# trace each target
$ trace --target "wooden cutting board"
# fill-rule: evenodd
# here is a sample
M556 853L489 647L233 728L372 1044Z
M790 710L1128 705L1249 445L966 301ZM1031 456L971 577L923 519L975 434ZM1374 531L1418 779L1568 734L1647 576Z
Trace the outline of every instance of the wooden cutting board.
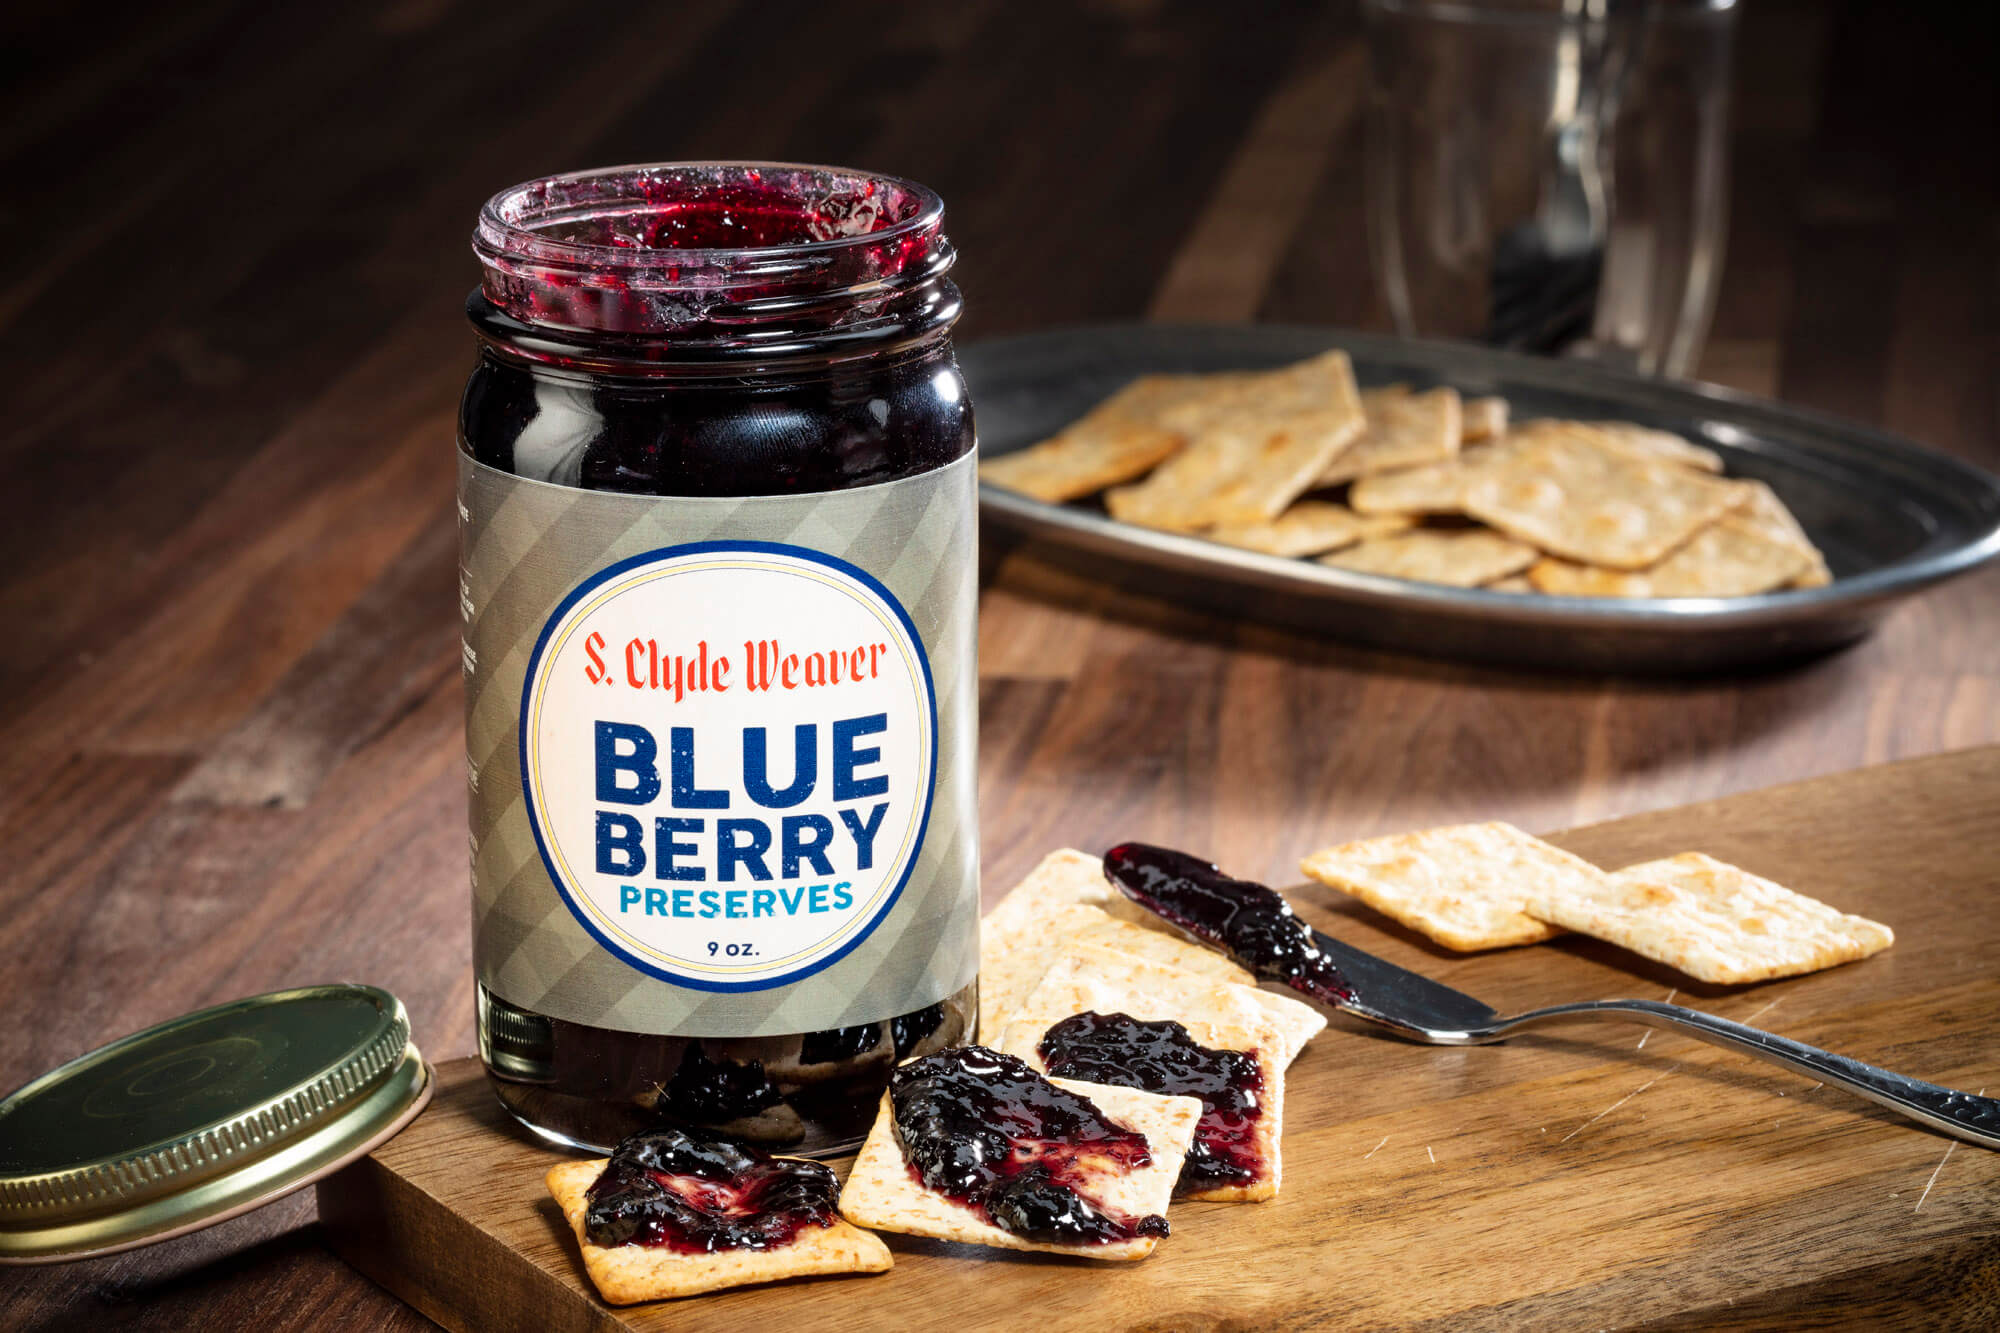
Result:
M1483 1049L1425 1049L1337 1022L1293 1066L1285 1110L1283 1194L1267 1205L1177 1204L1171 1238L1143 1263L1107 1264L890 1238L897 1266L886 1276L807 1281L615 1311L596 1301L540 1175L558 1157L511 1130L472 1060L444 1064L431 1110L381 1151L317 1187L326 1236L356 1266L448 1328L484 1330L849 1328L1049 1329L1334 1327L1571 1328L1842 1322L1903 1326L2000 1327L2000 1154L1936 1136L1812 1081L1666 1032L1601 1022L1556 1028ZM2000 1090L2000 747L1874 768L1570 831L1553 840L1607 867L1698 848L1895 927L1899 942L1877 958L1810 977L1746 988L1705 987L1607 946L1577 939L1467 958L1447 953L1323 889L1292 886L1292 900L1323 929L1512 1010L1570 999L1677 994L1681 1001L1954 1087Z

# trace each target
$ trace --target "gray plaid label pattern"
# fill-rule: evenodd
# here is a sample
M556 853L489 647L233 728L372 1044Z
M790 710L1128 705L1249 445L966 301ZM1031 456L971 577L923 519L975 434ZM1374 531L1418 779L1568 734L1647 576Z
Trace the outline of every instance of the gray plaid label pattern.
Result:
M875 1022L934 1003L971 983L977 971L976 664L976 482L972 457L920 477L850 491L747 499L636 496L578 490L514 477L476 462L460 449L459 495L475 971L482 984L516 1007L584 1024L631 1031L696 1036L778 1035ZM531 831L519 765L519 717L529 660L549 614L583 579L621 560L670 547L705 541L764 541L803 547L843 559L875 577L906 610L929 659L937 706L937 778L922 846L902 894L880 923L845 956L813 975L766 991L716 992L688 988L641 973L598 944L575 918L552 882Z

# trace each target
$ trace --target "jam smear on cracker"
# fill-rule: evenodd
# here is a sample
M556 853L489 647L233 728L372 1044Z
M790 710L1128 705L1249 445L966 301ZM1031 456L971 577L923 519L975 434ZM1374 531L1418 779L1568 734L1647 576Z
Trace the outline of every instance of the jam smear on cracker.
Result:
M926 1188L964 1204L994 1226L1027 1239L1056 1244L1093 1245L1168 1235L1164 1216L1127 1217L1108 1212L1080 1192L1095 1170L1127 1171L1147 1167L1152 1161L1145 1136L1110 1122L1088 1098L1055 1085L1018 1058L975 1045L938 1052L897 1067L890 1080L890 1095L896 1133L913 1173Z
M1310 930L1280 894L1261 884L1231 878L1214 865L1186 853L1140 843L1122 843L1104 854L1106 877L1129 898L1189 934L1220 949L1261 978L1279 981L1320 1002L1335 1006L1353 1001L1354 990L1313 940Z
M621 1143L589 1190L584 1233L593 1244L606 1247L631 1244L660 1247L683 1253L707 1253L735 1249L768 1250L788 1246L804 1228L832 1225L839 1185L832 1171L820 1163L793 1158L778 1158L719 1139L671 1129L633 1135Z
M1070 1079L1132 1087L1159 1094L1197 1096L1204 1110L1179 1177L1177 1191L1183 1193L1250 1184L1262 1170L1256 1146L1257 1125L1262 1112L1263 1072L1253 1053L1211 1049L1196 1043L1182 1024L1171 1020L1141 1021L1121 1013L1084 1012L1051 1025L1036 1048L1049 1074Z

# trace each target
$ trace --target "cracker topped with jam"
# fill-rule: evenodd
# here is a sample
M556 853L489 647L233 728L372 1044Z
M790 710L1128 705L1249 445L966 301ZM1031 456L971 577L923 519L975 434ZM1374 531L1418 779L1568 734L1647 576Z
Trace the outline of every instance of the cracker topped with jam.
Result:
M803 1276L886 1272L894 1261L881 1239L844 1221L836 1212L837 1179L826 1165L801 1158L772 1156L715 1137L665 1128L627 1138L608 1159L566 1162L548 1171L546 1183L579 1241L587 1273L607 1303L618 1305L680 1297L730 1287Z
M938 1052L900 1065L840 1197L840 1213L857 1224L885 1231L998 1247L1110 1259L1144 1259L1169 1232L1165 1212L1204 1109L1198 1099L1045 1077L1015 1057L976 1045Z

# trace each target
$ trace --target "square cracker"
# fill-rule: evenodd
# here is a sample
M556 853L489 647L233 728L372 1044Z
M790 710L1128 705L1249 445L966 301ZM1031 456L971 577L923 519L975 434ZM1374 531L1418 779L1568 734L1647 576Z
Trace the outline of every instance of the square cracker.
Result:
M982 920L980 978L980 1033L989 1039L997 1035L1009 1015L1063 951L1079 943L1093 943L1223 980L1251 982L1251 974L1215 951L1161 930L1159 918L1125 898L1104 876L1101 858L1067 848L1050 853Z
M1182 450L1139 483L1112 488L1103 497L1108 514L1119 521L1166 531L1193 532L1207 525L1198 516L1207 499L1232 476L1241 461L1234 449L1237 441L1211 439Z
M981 939L980 992L980 1032L984 1038L997 1034L1013 1011L1060 956L1079 945L1094 944L1220 980L1247 982L1251 975L1219 953L1162 932L1150 930L1113 917L1094 907L1075 905L983 923Z
M1653 566L1641 571L1607 570L1551 558L1541 559L1528 571L1536 590L1554 595L1651 598L1748 596L1784 587L1809 570L1812 557L1801 547L1773 540L1733 515L1706 528Z
M1510 408L1505 398L1494 396L1463 399L1461 406L1461 445L1497 439L1506 433Z
M1211 947L1189 942L1154 914L1125 898L1103 875L1101 858L1071 848L1053 851L982 920L980 1034L993 1041L1015 1009L1059 957L1107 957L1114 961L1144 960L1192 977L1239 984L1269 1016L1288 1043L1288 1062L1327 1022L1313 1007L1292 997L1256 989L1254 975Z
M1893 932L1885 925L1841 911L1702 853L1692 852L1624 868L1595 885L1545 883L1530 893L1526 906L1535 916L1628 949L1712 984L1742 984L1814 971L1873 955L1893 943Z
M1242 376L1209 394L1162 413L1160 424L1188 435L1191 443L1141 482L1109 491L1105 505L1115 519L1168 530L1194 531L1220 523L1251 523L1273 519L1312 484L1336 455L1360 434L1365 419L1346 353L1335 351L1274 371Z
M884 1092L876 1118L843 1187L839 1203L841 1215L857 1225L872 1229L1000 1248L1057 1253L1105 1260L1133 1260L1147 1257L1158 1242L1155 1236L1089 1246L1061 1245L1028 1240L986 1222L966 1206L927 1189L912 1171L896 1135L889 1094ZM1192 1097L1166 1097L1134 1089L1056 1079L1051 1082L1090 1099L1110 1121L1144 1135L1152 1160L1147 1167L1125 1172L1108 1171L1094 1176L1084 1192L1108 1212L1139 1216L1165 1213L1201 1114L1201 1101Z
M1135 955L1096 942L1080 941L1054 961L1009 1020L1046 1018L1050 1023L1082 1010L1073 1008L1052 1012L1077 997L1074 988L1093 986L1101 996L1116 996L1163 1011L1161 1016L1178 1018L1183 1014L1204 1015L1244 1027L1267 1029L1280 1064L1288 1067L1310 1040L1327 1027L1327 1019L1314 1007L1293 997L1259 989L1253 985L1190 972L1167 962Z
M1231 1050L1250 1054L1258 1064L1263 1086L1252 1142L1259 1167L1251 1183L1191 1191L1178 1197L1207 1201L1238 1202L1260 1201L1277 1195L1283 1175L1280 1148L1286 1063L1282 1038L1259 1008L1231 992L1242 989L1224 984L1178 999L1170 987L1127 986L1077 960L1066 960L1053 968L1004 1032L999 1048L1047 1073L1037 1047L1050 1027L1079 1012L1122 1013L1142 1021L1172 1020L1181 1024L1195 1043L1212 1050Z
M1721 474L1724 469L1722 457L1712 450L1692 443L1670 432L1621 421L1592 421L1579 423L1600 434L1602 443L1634 455L1659 459L1713 474Z
M1558 885L1577 896L1594 891L1605 878L1602 870L1504 822L1447 827L1353 842L1315 852L1301 862L1302 871L1315 880L1346 893L1451 949L1470 951L1537 943L1561 932L1523 910L1529 895Z
M1335 351L1306 364L1317 371L1303 379L1303 390L1255 400L1203 432L1233 436L1240 442L1231 446L1241 461L1233 474L1198 508L1197 521L1204 525L1259 522L1274 519L1303 493L1317 485L1329 466L1360 439L1365 428L1365 415L1346 354Z
M1320 558L1322 564L1361 572L1462 587L1477 587L1519 572L1533 565L1540 554L1532 547L1497 533L1478 530L1416 530L1369 540Z
M1365 475L1444 461L1458 454L1462 434L1460 397L1455 390L1445 386L1418 393L1404 385L1362 391L1360 396L1367 424L1355 443L1339 453L1318 479L1317 486L1334 486Z
M1362 516L1340 503L1306 500L1297 502L1275 519L1262 523L1221 525L1205 534L1212 540L1277 556L1304 557L1337 550L1368 538L1400 531L1412 525L1412 519L1396 515Z
M1604 447L1600 432L1556 422L1524 437L1531 441L1468 481L1462 496L1463 511L1512 537L1580 563L1619 569L1639 569L1655 563L1750 497L1743 484L1715 479L1680 465Z
M1161 415L1162 424L1197 437L1214 427L1241 419L1247 414L1294 418L1329 409L1360 416L1358 389L1353 380L1351 362L1345 352L1334 349L1297 362L1262 371L1229 372L1205 377L1204 389L1167 408Z
M1824 586L1832 582L1832 576L1823 556L1786 505L1768 485L1760 481L1744 481L1750 492L1749 501L1734 517L1769 540L1797 548L1807 555L1807 568L1790 582L1789 586L1799 588Z
M544 1181L577 1238L588 1275L607 1304L620 1305L684 1297L725 1288L807 1276L885 1272L893 1266L890 1251L878 1237L836 1217L829 1226L802 1229L792 1243L778 1250L733 1250L707 1254L688 1254L646 1245L597 1246L586 1238L587 1191L607 1165L608 1158L560 1163L548 1172Z
M1416 467L1367 475L1358 479L1349 490L1348 503L1358 513L1372 515L1404 515L1411 516L1456 514L1462 512L1464 492L1468 484L1484 470L1509 456L1513 448L1508 442L1465 448L1452 460Z
M1080 498L1143 475L1184 447L1188 437L1159 423L1159 414L1202 390L1207 377L1191 375L1157 375L1138 378L1048 440L980 463L980 479L1051 503Z

